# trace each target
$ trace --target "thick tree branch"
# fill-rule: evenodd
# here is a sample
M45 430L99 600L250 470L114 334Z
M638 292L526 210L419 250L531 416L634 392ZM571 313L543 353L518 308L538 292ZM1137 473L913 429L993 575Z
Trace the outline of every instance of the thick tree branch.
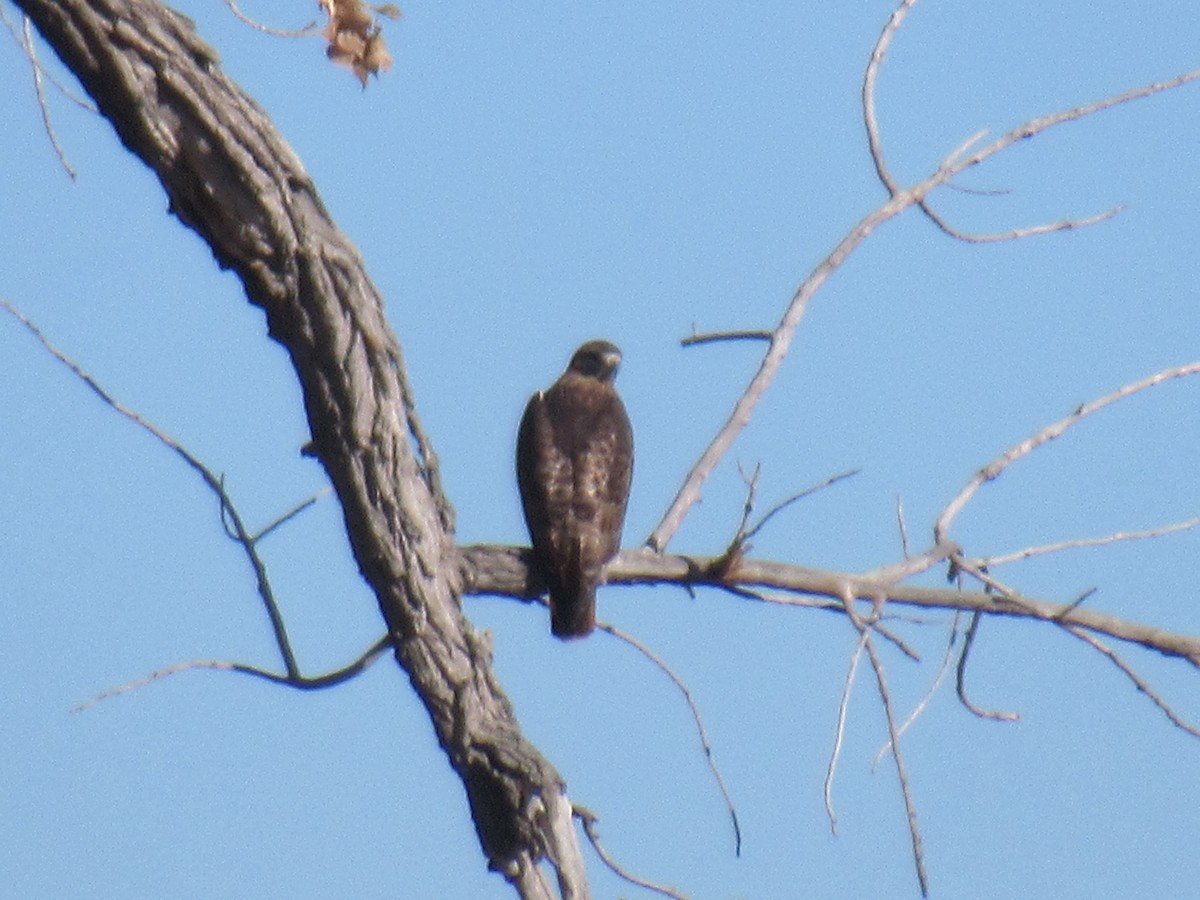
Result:
M769 589L839 600L847 593L856 598L922 608L955 610L1043 621L1066 627L1073 626L1183 659L1200 669L1200 636L1184 635L1071 604L1029 597L906 584L853 573L813 568L754 558L741 558L735 572L719 578L710 574L723 557L690 557L653 554L642 549L624 550L605 570L608 584L668 584ZM464 594L491 594L526 599L537 595L541 588L529 573L526 548L492 545L471 545L461 548Z
M302 387L314 452L324 466L339 496L351 545L363 576L376 594L399 661L429 713L440 743L463 782L480 839L489 860L526 896L549 896L550 887L536 861L551 853L563 896L586 896L587 888L562 781L555 770L524 737L491 666L490 648L462 616L451 507L442 492L435 457L416 416L401 352L384 315L383 302L357 251L331 220L307 174L263 111L221 72L216 53L196 35L190 21L153 0L16 0L42 35L79 79L126 146L158 175L175 214L206 241L220 265L237 273L251 302L265 311L271 336L287 349Z

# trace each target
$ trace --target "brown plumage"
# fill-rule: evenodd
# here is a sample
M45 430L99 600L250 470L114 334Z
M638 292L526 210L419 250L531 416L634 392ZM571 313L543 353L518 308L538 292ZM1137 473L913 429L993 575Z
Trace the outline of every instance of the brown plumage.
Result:
M595 621L595 594L604 565L618 552L632 474L633 456L632 431L626 412L613 384L621 356L618 347L604 340L587 341L575 352L564 374L548 390L535 393L525 409L518 435L516 468L522 503L533 546L533 559L549 590L552 633L560 638L583 637L592 631Z

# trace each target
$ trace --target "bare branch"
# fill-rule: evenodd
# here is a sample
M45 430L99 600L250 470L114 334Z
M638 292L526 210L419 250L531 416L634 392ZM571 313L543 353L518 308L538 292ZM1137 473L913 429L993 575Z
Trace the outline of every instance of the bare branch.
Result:
M959 614L955 614L946 648L935 679L924 696L897 731L902 736L923 712L940 687L950 667L957 638ZM877 753L872 763L872 771L876 769L883 756L890 750L891 746L890 740L882 746Z
M1106 657L1130 679L1138 690L1148 698L1159 708L1172 724L1195 737L1200 738L1200 729L1179 716L1148 683L1111 648L1085 631L1073 626L1065 626L1070 633L1091 646Z
M334 671L310 677L274 673L251 665L226 661L201 659L186 661L162 668L142 678L108 690L72 708L70 713L79 713L107 699L127 693L180 672L201 669L236 672L264 679L273 683L302 690L317 690L334 686L350 679L373 665L391 645L391 638L384 636L350 664Z
M699 500L702 486L744 428L789 351L795 333L813 296L859 245L882 224L913 205L920 204L932 190L1015 143L1057 125L1184 84L1200 77L1200 70L1142 87L1098 102L1026 122L981 149L968 153L986 134L984 130L970 137L951 152L927 179L902 191L884 166L874 111L874 80L892 37L915 0L904 0L896 9L877 43L864 80L864 117L878 174L892 195L888 201L858 222L797 289L775 329L759 367L721 427L687 475L667 511L644 543L653 551L663 552L689 510Z
M773 517L795 503L827 488L841 481L854 476L860 473L861 469L852 469L835 474L788 497L771 508L761 517L757 523L743 534L744 540L749 540L759 533Z
M704 333L697 333L694 329L692 334L680 340L680 346L685 347L694 346L709 343L749 340L770 341L773 333L769 330L738 330Z
M1200 78L1200 68L1162 81L1155 82L1088 104L1027 121L1008 132L995 141L956 163L952 166L953 174L958 174L978 164L1014 144L1058 125L1077 120L1123 104L1182 86Z
M1015 593L1011 596L884 581L865 575L802 566L748 557L742 558L732 582L720 582L705 578L704 571L720 557L689 557L653 554L641 548L623 551L605 570L607 584L671 584L728 588L731 583L751 590L762 588L840 601L847 591L854 597L885 599L889 607L899 604L918 608L956 610L1037 620L1058 620L1178 658L1200 669L1200 636L1184 635L1082 607L1067 612L1069 605ZM470 545L459 548L464 592L529 599L528 548L493 545Z
M1101 546L1119 542L1154 538L1194 528L1200 524L1200 516L1152 529L1126 532L1116 532L1102 537L1067 540L1045 545L1029 547L1011 553L976 559L971 562L982 568L992 568L996 566L1026 559L1036 556L1071 549Z
M698 707L690 690L678 675L658 656L643 643L629 634L607 623L597 621L597 627L626 643L640 653L668 677L682 694L690 710L707 763L713 775L731 819L735 840L735 856L740 857L742 836L737 812L722 775L716 763L711 744Z
M232 526L232 538L241 545L256 576L257 588L267 614L289 679L298 679L302 677L288 638L286 627L268 578L265 565L256 550L254 538L250 535L225 489L223 480L178 442L133 410L125 406L113 397L82 367L53 344L35 324L6 300L0 298L0 306L25 326L50 354L80 379L105 403L117 413L137 425L175 453L195 471L219 499L223 520Z
M977 611L973 613L965 635L963 647L956 668L956 692L960 701L965 708L977 717L999 721L1014 721L1020 718L1018 713L1001 712L985 709L976 705L967 697L965 689L965 673L967 661L983 614Z
M823 799L832 834L837 835L837 818L832 799L832 790L843 743L849 702L858 667L867 638L867 632L860 632L844 681L838 707L834 744L831 752L823 785Z
M863 80L862 93L863 115L870 153L879 179L894 198L900 192L900 187L888 170L884 159L875 106L876 87L879 71L893 38L916 0L902 0L899 6L895 8L874 46Z
M1014 229L1006 232L987 234L978 234L961 231L948 224L943 217L934 210L928 199L923 199L919 205L923 212L939 229L949 236L968 243L982 244L1009 241L1058 232L1078 229L1094 225L1112 218L1124 210L1124 204L1120 204L1093 216L1077 219L1066 219L1051 223Z
M909 540L907 527L904 512L903 501L901 496L897 494L896 505L896 515L903 556L906 560L910 557Z
M318 501L332 492L332 487L327 485L291 509L268 524L252 537L252 541L256 544L280 527L313 505Z
M630 883L643 888L677 900L688 900L685 895L668 886L658 884L635 876L615 862L601 844L595 825L598 821L596 814L582 805L574 804L574 812L583 825L585 833L598 855L608 868L621 878Z
M935 539L939 544L944 541L952 521L974 496L982 485L997 478L1009 465L1032 452L1040 446L1059 437L1071 427L1090 415L1122 399L1159 384L1178 378L1186 377L1200 372L1200 361L1165 369L1139 381L1124 386L1096 400L1081 405L1068 416L1048 426L1029 438L1011 447L990 463L978 471L957 496L952 499L939 516L934 528Z
M320 33L315 20L299 29L291 30L283 30L274 28L261 23L242 12L235 0L224 0L232 13L245 24L259 31L273 36L292 39L314 36Z
M900 749L899 738L890 694L882 661L878 654L870 637L871 623L863 620L854 609L853 598L848 592L842 596L848 618L859 633L876 677L876 682L884 712L892 755L895 765L905 807L918 883L923 897L928 897L928 880L924 862L922 839L903 755Z

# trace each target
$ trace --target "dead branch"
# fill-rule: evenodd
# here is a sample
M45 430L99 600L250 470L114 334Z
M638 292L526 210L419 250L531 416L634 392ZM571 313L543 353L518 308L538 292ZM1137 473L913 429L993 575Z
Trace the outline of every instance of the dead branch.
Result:
M693 328L693 333L681 339L679 344L683 347L695 346L708 343L739 341L771 341L773 333L768 330L735 330L705 333L697 333Z
M849 703L859 664L868 635L864 632L860 635L852 654L840 697L838 706L834 740L823 785L823 799L832 834L837 835L837 818L832 798L832 791L844 739Z
M677 900L687 900L686 896L673 888L646 880L634 875L614 861L602 845L596 827L598 816L586 807L575 803L573 808L575 815L582 823L586 836L605 865L618 876L629 883Z
M597 622L597 627L629 645L642 655L667 676L682 694L691 713L706 760L730 817L735 839L735 856L740 857L742 842L742 834L739 820L733 800L715 760L712 747L697 704L690 690L680 677L656 654L643 643L629 634L605 622Z
M898 734L903 735L920 716L924 711L941 686L953 660L953 653L957 639L959 614L956 614L952 623L946 649L934 680L925 694L898 729ZM887 753L891 746L889 741L880 748L872 762L872 771L876 769L883 756Z
M256 548L257 539L248 532L224 485L224 480L177 441L140 415L117 400L75 361L52 343L36 325L6 300L0 298L0 306L24 326L56 360L65 366L115 412L138 426L180 457L218 498L222 518L230 538L241 546L255 574L258 591L271 625L276 643L287 671L286 679L303 680L291 646L284 620L267 575L266 567ZM311 503L307 501L283 517L289 518ZM278 520L262 531L261 535L267 534L283 520Z
M225 0L226 4L237 19L256 30L272 36L291 39L313 36L319 34L316 22L312 21L299 29L278 29L264 24L245 14L234 0Z
M1200 638L1169 631L1084 607L1070 609L1070 605L1020 594L1006 595L882 581L857 574L747 557L741 561L734 582L747 589L765 589L839 601L846 592L857 598L883 598L887 605L959 611L1068 624L1178 658L1200 669ZM505 596L523 600L529 598L528 548L499 545L470 545L458 548L465 594ZM689 557L653 554L641 549L624 550L605 570L608 585L672 584L723 588L727 585L704 579L703 573L718 557Z
M967 662L975 639L982 616L982 612L974 611L965 633L963 647L960 653L956 667L956 694L962 705L970 712L980 718L1002 721L1016 721L1021 717L1016 713L995 711L983 708L975 704L968 698L965 688L965 674Z
M880 67L893 38L915 0L901 0L876 42L862 82L863 112L871 155L879 178L889 192L889 200L859 221L824 260L813 270L796 291L777 326L771 331L771 340L757 370L727 418L684 479L666 513L644 543L651 551L663 552L690 509L699 500L703 484L749 422L753 412L788 353L796 330L813 296L861 242L885 222L914 205L921 207L930 192L1017 142L1036 135L1052 127L1185 84L1200 77L1200 69L1089 104L1028 121L983 148L968 153L987 134L984 130L970 137L945 157L931 176L907 189L902 188L889 172L884 159L875 111L875 87ZM1028 230L1028 234L1062 230L1105 218L1112 212L1089 220L1069 220Z
M1065 626L1067 631L1092 647L1108 659L1131 680L1137 690L1147 697L1168 719L1173 725L1195 737L1200 738L1200 729L1185 720L1175 712L1171 706L1127 663L1111 648L1087 632L1074 626Z
M1165 369L1139 381L1125 385L1102 397L1079 406L1071 414L1041 430L1029 438L1005 450L1001 455L978 471L962 490L948 503L939 516L934 527L935 543L945 543L951 523L984 484L996 479L1015 461L1027 455L1040 446L1057 438L1088 416L1118 401L1170 380L1189 376L1200 372L1200 361Z
M922 896L928 897L928 878L924 861L922 839L903 754L900 749L899 738L891 697L882 660L879 656L870 635L872 620L864 620L855 610L854 597L847 593L842 596L847 616L858 632L874 672L887 727L889 743L903 797L917 878ZM881 600L874 605L878 612L883 605Z
M162 668L144 677L108 690L72 708L71 714L82 712L103 701L135 690L183 671L199 670L230 671L257 677L279 685L307 691L327 688L340 684L361 673L374 664L392 644L390 637L386 636L380 639L356 659L342 668L315 676L296 676L276 673L246 664L227 661L202 659L186 661Z
M1148 530L1116 532L1102 537L1066 540L1045 545L1028 547L1011 553L979 558L971 561L980 568L985 569L1037 556L1066 550L1101 546L1121 542L1154 538L1194 528L1200 524L1200 517L1194 517L1183 521Z

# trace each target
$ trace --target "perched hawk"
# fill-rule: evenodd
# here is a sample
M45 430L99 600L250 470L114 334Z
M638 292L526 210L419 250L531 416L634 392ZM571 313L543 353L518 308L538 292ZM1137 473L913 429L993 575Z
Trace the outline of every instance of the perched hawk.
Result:
M534 562L549 588L552 634L561 638L586 636L595 624L595 594L604 565L618 552L632 474L633 454L631 426L624 407L612 384L622 357L618 348L605 340L588 341L575 352L564 374L547 390L536 393L527 404L518 432L516 467L524 513L532 541Z

